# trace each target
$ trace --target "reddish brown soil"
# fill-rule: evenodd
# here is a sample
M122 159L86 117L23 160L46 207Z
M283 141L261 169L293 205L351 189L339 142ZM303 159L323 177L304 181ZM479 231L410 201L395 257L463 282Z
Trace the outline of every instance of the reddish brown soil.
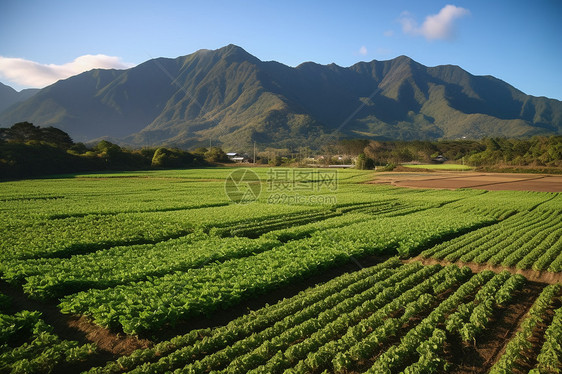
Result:
M448 355L447 360L453 364L453 368L448 372L458 374L487 373L504 351L507 344L517 331L526 314L546 284L562 283L562 273L537 272L532 270L522 270L506 267L472 263L454 262L459 266L468 266L474 273L486 270L500 272L505 270L525 276L529 281L524 288L516 294L510 305L497 311L485 331L485 335L481 337L472 345L461 342L458 337L450 337L449 342L445 350ZM544 332L549 324L548 320L546 324L539 325L530 340L533 345L532 351L526 353L527 359L523 362L518 363L517 374L526 373L533 368L544 339ZM404 260L405 263L419 261L426 265L438 264L445 265L451 264L451 262L435 259L426 259L419 257ZM551 320L553 314L553 310L549 311Z
M22 310L36 310L41 312L43 320L53 327L53 333L57 335L60 339L77 341L81 344L94 343L97 347L97 353L92 356L86 361L79 364L81 370L85 370L92 366L102 365L109 360L114 359L121 355L127 355L140 348L146 348L152 345L150 341L132 336L121 334L116 334L106 329L92 323L85 317L79 317L62 314L58 308L56 301L40 301L28 298L19 287L15 287L8 284L4 281L0 281L0 291L10 297L11 301L11 311L16 312ZM60 368L56 368L54 372L68 372L65 367ZM72 371L80 372L77 367L73 367Z
M151 344L150 340L140 339L134 336L112 332L95 324L86 317L84 316L69 316L67 319L67 325L71 328L75 329L84 335L87 340L96 344L99 349L119 355L127 355L140 348L148 348Z
M457 338L450 337L446 346L445 351L447 355L447 361L452 363L452 366L448 373L459 374L474 374L487 373L500 356L507 344L516 333L526 314L544 287L542 283L528 282L524 288L516 293L511 304L504 308L497 310L484 333L484 335L479 337L476 341L471 344L464 343Z
M444 265L455 264L461 267L464 266L468 266L474 273L486 270L490 270L497 273L506 270L514 274L520 274L527 278L529 281L552 284L562 283L562 273L556 273L544 271L540 272L528 269L526 270L517 269L512 267L498 266L494 266L486 264L479 264L471 262L467 263L459 261L455 262L451 262L444 260L429 258L423 258L419 256L404 261L407 262L418 261L425 265L439 264Z
M558 298L553 305L549 308L543 317L543 321L536 326L530 339L528 340L532 345L531 349L526 352L524 359L517 362L517 370L516 374L523 374L527 373L537 365L537 358L545 341L545 333L549 326L551 325L556 309L560 308L562 304Z
M452 189L465 188L469 188L489 190L506 190L529 191L556 192L562 192L562 176L558 175L501 174L497 173L459 172L434 172L428 173L418 172L384 173L376 174L376 178L370 183L375 183L390 184L395 186L416 188Z

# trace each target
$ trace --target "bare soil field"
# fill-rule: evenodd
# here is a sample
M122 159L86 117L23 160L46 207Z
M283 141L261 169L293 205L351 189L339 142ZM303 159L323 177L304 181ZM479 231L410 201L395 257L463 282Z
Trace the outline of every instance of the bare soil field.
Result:
M400 187L421 188L449 189L468 188L491 190L539 191L544 192L562 192L562 176L556 175L503 174L493 173L465 172L434 172L430 173L410 172L384 172L376 175L372 183L389 184Z

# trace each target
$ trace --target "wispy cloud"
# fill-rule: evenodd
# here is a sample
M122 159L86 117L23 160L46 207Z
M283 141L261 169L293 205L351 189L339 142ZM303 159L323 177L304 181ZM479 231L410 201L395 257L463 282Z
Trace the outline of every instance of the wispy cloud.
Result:
M123 69L128 68L133 66L133 64L125 63L118 57L96 54L98 55L84 55L79 57L68 63L60 65L52 64L44 64L20 58L11 58L0 56L0 77L21 86L41 88L51 84L61 79L64 79L95 68L110 69L108 68Z
M361 46L358 52L359 54L363 56L367 55L368 51L366 47L365 46Z
M385 57L390 55L394 52L391 49L387 48L380 47L376 49L376 53L377 55Z
M392 30L387 30L382 34L386 37L390 37L394 36L394 31Z
M443 40L453 40L455 37L455 28L454 21L470 14L470 10L452 5L446 5L436 14L427 16L421 26L419 26L413 16L408 12L403 12L400 18L400 22L402 25L402 29L405 34L414 35L421 35L430 40L434 40L438 39Z

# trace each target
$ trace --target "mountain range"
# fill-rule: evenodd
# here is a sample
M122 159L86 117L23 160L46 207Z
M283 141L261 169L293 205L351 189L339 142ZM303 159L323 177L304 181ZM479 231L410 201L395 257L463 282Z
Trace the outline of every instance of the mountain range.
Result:
M390 140L481 138L486 136L525 137L536 135L562 134L562 101L527 95L503 81L491 76L475 76L457 66L449 65L426 67L405 56L385 61L361 62L349 67L341 67L335 64L323 65L307 62L293 68L274 61L262 61L234 44L215 50L200 50L192 54L176 58L156 58L126 70L96 69L57 82L27 97L10 101L4 97L5 86L0 86L0 124L7 126L20 121L28 121L41 126L55 126L69 133L76 142L104 138L132 146L151 146L163 144L191 147L207 144L221 144L227 149L245 149L255 142L261 145L293 148L303 146L314 148L339 138L362 138Z

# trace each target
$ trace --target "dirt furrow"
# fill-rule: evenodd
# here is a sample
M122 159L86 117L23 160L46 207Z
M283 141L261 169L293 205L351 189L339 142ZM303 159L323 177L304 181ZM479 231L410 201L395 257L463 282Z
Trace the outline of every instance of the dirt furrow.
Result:
M403 261L406 263L418 261L425 265L432 265L436 264L447 265L454 264L460 267L467 266L474 272L480 272L484 270L489 270L498 273L506 270L514 274L521 274L530 281L549 284L555 284L562 283L562 273L556 273L545 271L540 272L529 269L519 269L512 267L507 267L499 265L495 266L487 264L481 264L470 262L462 262L460 261L452 262L444 260L431 258L424 258L420 256L415 257Z

